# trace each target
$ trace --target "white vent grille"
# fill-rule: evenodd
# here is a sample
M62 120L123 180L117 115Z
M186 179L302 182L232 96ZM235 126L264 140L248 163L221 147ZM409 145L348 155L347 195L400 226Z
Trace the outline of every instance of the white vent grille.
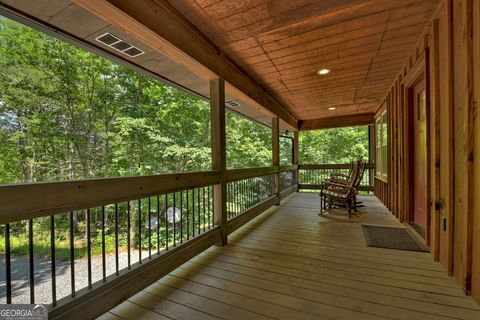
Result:
M96 38L97 41L122 53L130 57L136 57L140 55L144 54L144 51L136 47L114 35L110 33L106 33Z
M231 100L227 100L226 102L225 100L225 105L228 107L235 108L240 106L240 103L236 101Z

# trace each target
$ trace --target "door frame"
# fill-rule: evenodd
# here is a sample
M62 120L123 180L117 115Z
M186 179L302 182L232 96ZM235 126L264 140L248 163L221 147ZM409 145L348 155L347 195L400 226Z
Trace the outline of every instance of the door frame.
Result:
M420 81L424 80L425 84L426 98L426 141L427 147L426 180L427 204L425 238L422 238L426 246L430 247L431 231L431 177L430 166L432 153L429 147L431 139L430 136L430 128L431 124L430 115L430 86L429 63L429 49L427 46L424 51L406 75L402 82L404 101L405 136L408 146L406 149L405 162L406 167L405 178L406 181L405 204L404 208L408 211L405 214L406 222L413 222L414 214L413 210L414 200L413 188L408 187L413 185L413 163L414 159L413 144L408 142L413 141L413 102L413 89ZM416 231L412 228L415 233Z

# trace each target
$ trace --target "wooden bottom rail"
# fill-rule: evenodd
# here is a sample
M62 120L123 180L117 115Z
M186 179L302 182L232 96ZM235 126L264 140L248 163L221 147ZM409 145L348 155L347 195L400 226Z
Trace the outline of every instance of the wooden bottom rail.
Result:
M141 264L137 263L133 265L130 270L127 269L120 271L118 276L114 274L108 277L106 282L100 281L94 284L90 290L86 288L78 291L75 298L67 297L58 301L57 305L49 310L49 319L67 319L71 320L82 319L93 319L112 309L117 305L156 281L200 253L221 240L220 228L216 227L186 242L177 248L166 252L150 260L146 260Z

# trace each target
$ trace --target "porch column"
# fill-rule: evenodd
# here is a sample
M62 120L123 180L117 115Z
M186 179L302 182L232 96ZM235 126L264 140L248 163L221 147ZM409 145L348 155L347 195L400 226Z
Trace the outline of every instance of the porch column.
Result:
M375 147L376 149L375 142L375 129L374 125L369 125L368 128L368 163L375 163L376 159L375 158ZM369 183L370 185L374 185L374 177L376 165L375 164L374 169L370 170L369 171Z
M272 127L271 125L272 131L272 165L278 167L279 165L279 118L277 117L273 117L272 120ZM277 206L280 202L280 179L279 172L277 172L274 176L274 193L278 198Z
M210 93L211 115L211 141L212 163L212 170L220 172L220 183L214 186L213 195L214 224L221 227L221 246L226 245L228 233L227 226L226 183L226 141L225 118L225 95L224 80L222 79L210 80Z
M294 131L293 146L293 165L298 165L299 163L299 133L298 131ZM298 168L294 171L293 176L293 182L298 185L299 179L299 172Z

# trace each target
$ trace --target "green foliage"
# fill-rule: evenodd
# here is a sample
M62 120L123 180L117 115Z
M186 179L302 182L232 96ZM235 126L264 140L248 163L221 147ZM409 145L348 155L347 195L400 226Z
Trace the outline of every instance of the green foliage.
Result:
M238 168L261 167L271 166L272 162L271 139L271 129L263 125L244 118L232 112L227 112L226 117L226 130L227 162L228 169Z
M364 160L368 160L368 127L353 127L349 128L345 128L300 132L299 139L299 151L300 163L304 164L327 163L347 163L351 161L360 159Z
M0 23L0 137L2 141L0 148L0 183L71 180L83 178L139 175L206 170L210 169L210 114L207 102L175 89L100 57L10 20L2 19Z

